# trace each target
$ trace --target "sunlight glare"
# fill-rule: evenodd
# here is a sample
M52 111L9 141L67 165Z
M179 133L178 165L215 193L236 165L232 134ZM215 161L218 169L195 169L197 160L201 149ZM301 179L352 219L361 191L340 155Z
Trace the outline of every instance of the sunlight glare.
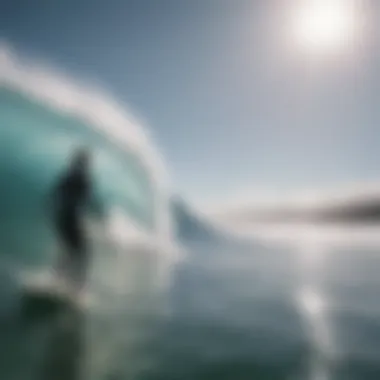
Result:
M355 34L355 4L354 0L303 0L299 5L293 22L295 38L303 47L310 50L325 51L328 49L335 49L352 42Z

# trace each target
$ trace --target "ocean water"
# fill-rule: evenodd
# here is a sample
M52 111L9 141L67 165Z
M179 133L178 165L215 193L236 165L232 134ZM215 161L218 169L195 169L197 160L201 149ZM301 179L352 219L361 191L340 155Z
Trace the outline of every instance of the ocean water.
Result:
M157 163L158 158L135 126L113 102L37 68L22 65L6 51L0 54L0 306L0 378L10 380L44 379L49 380L157 380L215 379L248 380L367 380L380 379L380 309L378 298L380 287L379 230L312 228L301 225L289 230L273 226L252 231L249 240L231 236L216 230L183 205L170 202L170 194ZM100 219L89 213L87 217L92 253L87 289L92 301L81 308L68 307L53 311L48 305L34 303L25 305L21 297L20 279L24 273L48 269L60 253L44 207L49 189L66 165L72 151L77 145L90 147L94 155L94 176L96 193L107 212Z
M111 292L98 303L80 312L73 310L55 314L26 314L16 309L1 325L3 353L0 357L0 372L5 379L261 379L359 380L380 378L380 311L378 296L380 287L378 245L339 246L326 244L278 244L278 242L259 239L254 243L232 246L191 243L187 257L171 269L171 284L165 291L155 292L157 285L149 282L150 276L142 276L142 268L150 267L152 275L157 268L143 251L127 252L125 280L123 293Z
M174 312L166 323L156 347L156 352L162 361L146 378L151 379L333 379L378 379L380 372L379 358L380 350L380 309L378 301L380 260L378 254L379 242L368 244L369 238L365 235L354 242L350 237L357 231L348 229L333 244L328 237L330 232L328 228L318 232L318 239L305 240L302 234L294 234L291 241L270 239L261 240L259 234L256 242L231 249L203 247L178 270L173 292Z

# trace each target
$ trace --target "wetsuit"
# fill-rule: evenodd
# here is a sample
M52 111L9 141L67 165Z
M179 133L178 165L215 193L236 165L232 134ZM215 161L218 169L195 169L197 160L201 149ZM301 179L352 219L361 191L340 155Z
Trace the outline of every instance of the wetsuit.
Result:
M86 204L90 195L90 183L86 174L80 171L72 171L63 177L55 191L55 226L60 240L65 249L67 257L63 257L61 261L69 261L69 265L76 274L72 274L74 280L83 283L84 281L84 275L87 265L87 247L86 238L82 218ZM66 262L63 267L68 266ZM67 268L62 269L67 271Z

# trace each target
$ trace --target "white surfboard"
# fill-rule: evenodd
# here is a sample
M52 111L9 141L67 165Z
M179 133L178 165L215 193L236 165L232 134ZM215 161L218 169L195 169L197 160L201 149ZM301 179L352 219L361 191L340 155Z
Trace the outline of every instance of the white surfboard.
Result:
M22 296L30 301L34 300L40 302L59 304L65 305L66 304L78 306L84 306L84 295L77 292L67 279L60 278L53 272L43 271L45 272L29 273L23 273L20 277Z

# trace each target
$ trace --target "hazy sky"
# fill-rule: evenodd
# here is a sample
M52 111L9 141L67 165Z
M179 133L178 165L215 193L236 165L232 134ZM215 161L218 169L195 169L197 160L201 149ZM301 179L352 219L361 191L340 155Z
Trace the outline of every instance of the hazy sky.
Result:
M348 37L334 48L329 47L301 46L293 30L294 16L302 0L8 0L0 2L0 35L22 53L40 57L76 76L97 79L146 120L169 166L176 188L194 201L206 202L231 196L242 189L305 187L376 179L380 177L380 48L379 1L363 0L354 12L355 38Z

